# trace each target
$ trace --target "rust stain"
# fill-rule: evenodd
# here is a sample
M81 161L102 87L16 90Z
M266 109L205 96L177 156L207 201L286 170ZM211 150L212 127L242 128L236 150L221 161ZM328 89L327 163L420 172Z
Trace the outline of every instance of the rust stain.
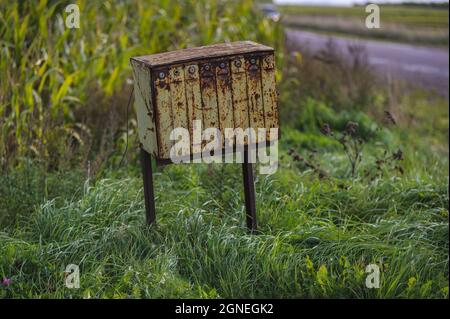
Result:
M248 71L247 74L247 88L249 100L249 111L252 116L250 122L250 126L257 132L258 128L265 128L264 117L264 106L261 97L262 88L261 85L260 60L259 56L250 56L245 59L246 67Z
M218 106L220 122L219 126L220 126L222 137L222 146L225 147L225 137L224 133L226 128L234 128L233 100L231 83L230 68L230 63L228 59L220 60L216 63L216 78L218 102Z
M156 90L155 94L156 106L156 122L158 130L157 139L158 137L158 149L160 158L170 158L170 150L173 144L170 138L170 134L173 128L173 120L170 87L168 81L168 69L159 69L154 72L155 76L155 82Z
M262 85L265 123L266 125L266 129L275 128L279 127L278 109L277 102L278 95L276 90L275 75L275 60L273 54L269 54L262 57L262 64L261 79ZM270 133L268 130L267 135L267 140L270 140Z
M230 61L231 68L232 98L233 106L234 124L234 128L241 128L244 130L249 127L249 101L247 93L246 75L245 68L245 60L241 55Z
M241 54L248 54L256 52L273 52L273 48L250 41L239 41L231 43L224 43L198 47L190 48L179 50L132 58L136 60L154 67L165 65L170 65L178 63L186 63L194 61L201 61L203 60L235 56Z
M155 120L153 112L153 104L151 98L152 93L151 84L151 72L149 67L141 64L133 60L131 62L133 68L134 88L135 103L134 104L138 122L138 132L139 138L144 149L150 153L155 151L157 147L156 136L155 132L150 130L155 129Z
M217 128L216 124L219 120L218 109L218 105L216 89L214 66L212 63L205 63L200 65L200 83L202 103L203 123L203 129L210 128Z
M203 117L202 115L202 111L200 87L200 82L199 69L198 64L189 64L184 67L185 85L185 91L187 103L188 123L189 130L190 134L190 140L193 141L193 121L198 120L202 121ZM191 146L191 154L195 151Z

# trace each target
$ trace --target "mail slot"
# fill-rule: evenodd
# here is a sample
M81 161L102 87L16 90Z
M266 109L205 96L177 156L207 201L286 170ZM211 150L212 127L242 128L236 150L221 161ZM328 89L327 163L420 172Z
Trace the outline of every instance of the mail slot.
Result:
M135 107L137 115L140 142L144 150L161 160L170 159L170 151L173 144L170 135L174 128L185 128L193 135L193 121L200 121L203 128L213 127L219 129L223 135L225 128L252 128L256 131L260 128L265 128L268 133L270 128L279 128L276 84L275 83L275 61L273 48L250 41L239 41L230 43L218 44L131 58L134 80ZM273 139L267 132L266 141Z

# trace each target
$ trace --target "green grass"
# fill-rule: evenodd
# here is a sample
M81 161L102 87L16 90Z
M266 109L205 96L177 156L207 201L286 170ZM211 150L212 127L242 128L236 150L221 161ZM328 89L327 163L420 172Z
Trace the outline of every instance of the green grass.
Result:
M244 223L244 210L241 169L238 165L173 165L158 169L154 175L158 224L148 229L145 225L142 183L137 166L112 171L96 181L86 180L83 172L49 174L46 192L37 184L39 168L30 163L13 175L1 177L0 184L13 191L0 193L0 207L14 207L16 222L0 231L0 275L12 279L10 287L0 287L2 297L68 298L72 297L113 298L172 298L176 297L221 298L448 298L448 160L428 153L423 159L414 147L405 148L404 175L390 175L372 182L359 178L352 181L347 178L348 164L339 148L319 148L322 165L336 177L320 180L310 171L299 168L286 152L290 144L300 145L294 129L286 128L282 146L280 167L276 174L269 176L257 175L256 186L258 218L261 234L248 235ZM81 289L73 290L64 287L64 269L69 264L78 264L81 270ZM382 268L380 289L365 288L365 267L373 262ZM364 165L370 165L377 147L375 141L366 144ZM70 187L61 186L63 180ZM35 198L28 204L27 197ZM17 189L28 190L22 194Z

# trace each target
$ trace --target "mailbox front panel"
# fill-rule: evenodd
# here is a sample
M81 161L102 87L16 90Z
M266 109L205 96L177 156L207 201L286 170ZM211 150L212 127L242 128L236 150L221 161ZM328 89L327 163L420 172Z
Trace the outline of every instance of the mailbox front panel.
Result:
M175 92L171 88L171 80L168 74L169 68L160 69L153 73L154 83L154 99L153 97L156 120L156 129L158 148L157 158L166 159L170 158L170 150L173 146L173 142L170 138L170 135L174 127L174 114L172 100L175 99L173 96Z
M202 104L200 86L200 80L199 69L197 64L194 63L185 65L184 69L185 83L185 91L187 107L187 113L188 127L190 135L190 140L193 141L193 132L194 128L193 125L194 121L202 123L203 119L202 108ZM191 152L192 154L201 152L201 147L200 150L195 148L202 145L197 145L193 146L191 142Z
M279 128L278 108L277 103L277 95L275 77L275 62L274 55L267 55L262 58L261 67L262 98L263 100L264 110L265 128L269 130L271 128ZM267 131L267 140L271 140L269 135L270 131Z
M249 107L247 89L247 84L245 63L245 59L241 56L238 56L231 60L232 80L233 104L233 108L234 120L235 128L244 128L250 127L249 114Z
M225 128L240 128L244 130L250 127L254 129L263 128L279 128L277 101L277 93L275 84L275 64L273 52L251 53L230 56L195 60L184 63L173 64L149 69L133 61L135 84L136 109L138 117L139 136L144 149L153 154L159 159L169 159L171 147L174 143L170 135L174 128L181 127L189 130L191 144L190 155L198 153L198 149L192 148L193 136L193 120L201 121L202 130L211 127L219 129L222 137L222 146L225 146L224 141ZM269 131L264 139L270 140Z
M224 135L224 128L234 128L233 109L233 105L232 80L230 66L230 60L225 59L217 61L216 66L216 82L218 101L219 121L220 129ZM224 141L223 137L221 141Z

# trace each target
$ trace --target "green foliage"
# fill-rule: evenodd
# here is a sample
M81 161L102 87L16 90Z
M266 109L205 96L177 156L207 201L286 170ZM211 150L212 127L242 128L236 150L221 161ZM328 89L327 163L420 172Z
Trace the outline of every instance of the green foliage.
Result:
M20 217L28 218L43 201L54 199L57 201L64 199L76 198L82 195L82 187L79 186L85 178L84 174L80 169L75 169L64 172L54 172L50 174L43 170L41 165L32 162L28 160L23 160L17 168L5 174L0 175L0 226L4 227L9 226L14 226Z
M336 112L346 111L352 113L363 112L367 113L372 112L376 113L386 102L386 96L382 92L381 86L367 61L367 54L363 47L349 47L343 52L330 40L324 49L312 56L306 49L303 54L297 53L286 61L284 80L281 84L282 120L290 123L294 120L300 120L300 125L305 129L310 129L324 121L331 121L336 116Z
M334 128L341 131L344 130L348 122L353 121L359 123L358 136L368 140L381 135L380 128L376 121L365 113L360 111L345 111L337 112L322 102L311 98L305 97L303 102L296 110L297 113L294 117L291 112L287 113L290 117L288 120L291 125L299 131L305 133L305 140L307 135L317 135L320 131L320 129L324 123L328 123ZM316 139L319 137L312 137L312 139Z

